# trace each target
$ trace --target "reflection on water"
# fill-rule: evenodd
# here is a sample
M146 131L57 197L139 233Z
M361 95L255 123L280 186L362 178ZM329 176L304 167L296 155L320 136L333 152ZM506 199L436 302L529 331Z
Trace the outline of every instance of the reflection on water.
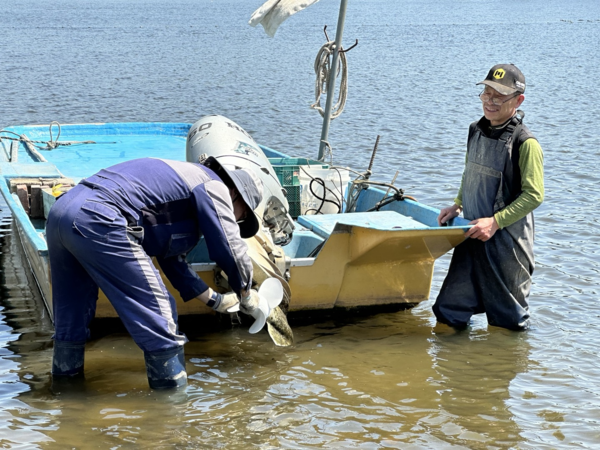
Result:
M52 441L42 430L48 423L46 419L39 417L37 407L25 399L29 391L43 384L48 377L37 367L31 367L27 361L36 359L36 355L45 354L50 346L51 325L42 303L40 294L22 253L18 239L13 239L12 230L12 220L4 203L0 201L0 298L4 300L0 305L0 403L2 407L0 415L0 443L5 445L29 447L34 443ZM49 406L44 401L42 407L44 417Z
M440 404L447 415L447 422L440 431L459 440L463 439L471 442L468 448L488 448L490 444L506 447L513 447L521 441L521 431L506 403L510 396L509 388L511 382L517 374L526 372L529 361L529 346L526 334L497 329L489 331L480 329L473 332L469 335L463 333L447 336L438 334L430 350L433 357L435 370L438 375L436 380L439 384Z

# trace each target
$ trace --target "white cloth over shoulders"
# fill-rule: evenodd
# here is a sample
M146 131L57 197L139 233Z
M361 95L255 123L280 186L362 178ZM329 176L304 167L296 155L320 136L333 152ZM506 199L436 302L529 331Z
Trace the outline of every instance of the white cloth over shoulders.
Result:
M253 13L248 24L254 27L260 23L268 35L273 38L280 24L289 17L299 11L315 3L320 0L268 0Z

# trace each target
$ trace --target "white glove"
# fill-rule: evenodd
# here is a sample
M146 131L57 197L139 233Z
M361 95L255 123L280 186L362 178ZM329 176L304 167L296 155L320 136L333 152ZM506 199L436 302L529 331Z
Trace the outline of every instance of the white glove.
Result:
M225 294L221 294L214 292L212 296L211 295L211 300L214 300L214 304L211 306L213 310L223 314L227 314L232 313L238 310L240 308L234 308L240 304L236 292L230 292ZM232 311L229 310L232 309Z
M252 334L259 332L264 326L273 309L277 307L282 300L284 292L281 282L276 278L269 278L262 283L258 291L252 290L242 297L240 305L242 312L251 315L255 320L248 332Z
M260 299L257 291L253 289L249 290L244 298L243 296L240 303L240 310L244 313L256 318L258 310Z

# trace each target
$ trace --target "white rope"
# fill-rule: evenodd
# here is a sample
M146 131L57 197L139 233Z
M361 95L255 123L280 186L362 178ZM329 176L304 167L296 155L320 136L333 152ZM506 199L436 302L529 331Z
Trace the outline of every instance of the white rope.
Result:
M333 149L331 145L328 141L322 141L325 144L323 156L323 157L319 160L325 162L325 160L329 155L330 160L330 164L333 165Z
M315 72L316 76L315 93L316 102L311 105L311 108L316 109L323 117L325 112L320 103L321 95L327 93L327 82L329 78L329 74L331 69L331 61L334 49L335 41L329 41L321 47L315 60ZM346 57L344 52L340 52L339 57L336 78L341 74L340 90L337 103L332 107L331 120L339 116L342 112L345 106L348 91L347 74L347 64ZM335 83L332 88L335 94Z

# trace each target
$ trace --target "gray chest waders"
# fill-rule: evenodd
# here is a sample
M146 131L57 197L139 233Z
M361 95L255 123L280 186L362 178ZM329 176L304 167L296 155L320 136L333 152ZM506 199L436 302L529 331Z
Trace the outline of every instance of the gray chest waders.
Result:
M519 330L528 328L529 316L527 299L530 291L532 274L534 269L533 242L534 228L532 213L513 224L497 231L491 239L485 242L469 238L455 248L448 273L433 308L438 321L457 327L467 326L472 315L485 312L490 325ZM468 142L468 160L464 175L462 196L464 217L469 220L489 217L509 204L518 196L513 187L514 172L519 172L518 166L513 168L511 156L515 128L520 122L515 118L498 139L487 138L478 126Z

